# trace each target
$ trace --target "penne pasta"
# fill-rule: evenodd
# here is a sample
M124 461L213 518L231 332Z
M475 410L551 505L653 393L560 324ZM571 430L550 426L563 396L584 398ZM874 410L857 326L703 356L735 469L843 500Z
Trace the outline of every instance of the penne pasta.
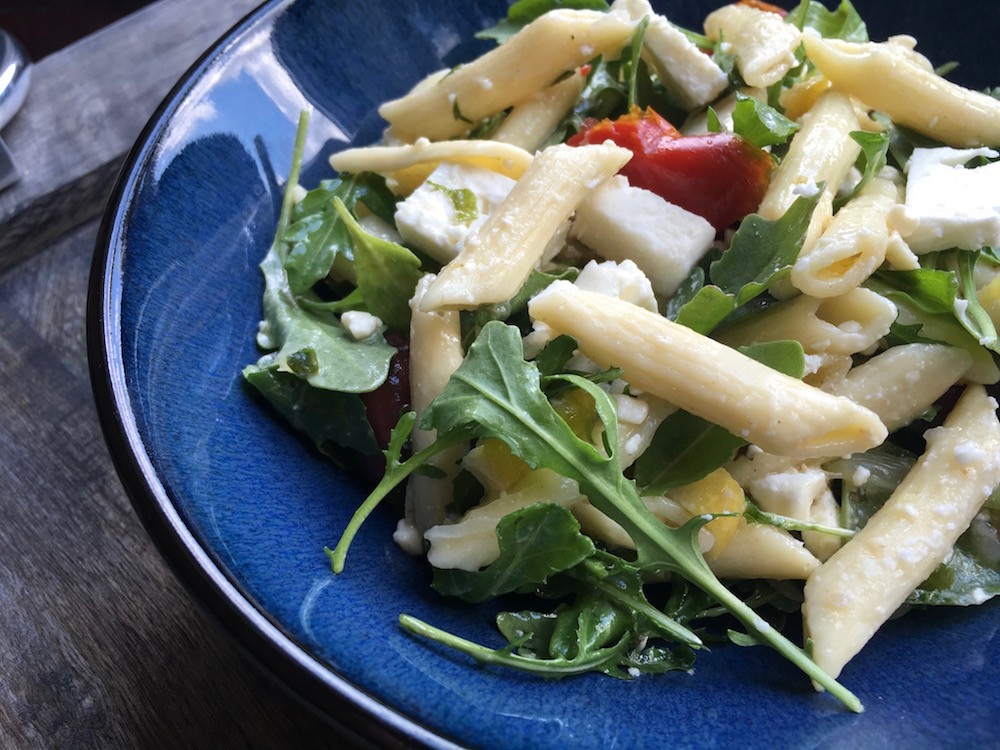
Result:
M566 333L576 338L582 351L600 365L622 367L626 382L715 423L770 452L801 458L844 455L874 447L887 437L885 428L873 413L844 398L835 397L771 369L718 342L636 306L602 295L583 291L566 282L555 282L529 303L529 313L557 333Z
M603 181L618 171L631 157L629 150L608 143L581 147L555 146L542 152L505 200L478 229L467 237L463 248L457 257L445 266L424 297L422 310L470 309L480 305L505 301L515 294L541 257L549 241L585 197Z
M571 71L598 56L616 56L629 40L636 25L625 13L602 13L594 11L559 9L544 14L501 45L477 59L455 69L431 86L426 86L381 106L378 113L390 124L395 135L406 140L426 137L432 140L443 140L467 133L476 122L513 106L549 86L564 73Z
M788 532L772 526L754 523L745 523L738 531L723 550L709 562L712 571L722 579L749 579L806 580L821 564L805 547L802 541L795 538Z
M871 43L859 44L804 34L802 40L809 58L834 85L873 108L885 113L895 121L911 128L922 134L954 147L1000 144L1000 101L987 95L964 88L937 75L918 60L913 51L898 43Z
M802 128L793 136L788 152L774 174L758 210L764 218L772 220L780 218L800 195L816 192L825 183L824 194L813 216L803 249L807 253L831 218L833 196L842 184L860 152L860 146L850 138L850 133L859 129L859 122L850 98L839 91L831 90L819 97L815 105L802 119Z
M813 659L834 678L908 597L942 562L1000 480L1000 423L996 415L997 404L981 386L969 386L942 427L928 432L928 449L881 509L868 522L863 529L810 576L806 584L803 616L806 634L813 644Z
M515 105L499 127L491 136L491 140L513 145L532 153L541 147L563 118L576 102L585 84L585 77L578 72L574 72L566 79L532 95L527 99Z
M963 349L939 344L908 344L893 347L851 370L840 382L831 383L827 389L832 393L844 396L876 413L890 431L900 428L928 411L937 399L962 378L972 365L972 357Z
M887 223L888 211L897 204L898 188L891 180L879 177L868 184L857 197L840 210L814 245L798 258L791 271L791 281L796 288L812 297L825 298L842 295L857 287L884 262L891 232Z
M444 388L451 376L461 363L464 357L458 312L425 312L420 310L420 302L434 278L433 274L425 274L419 282L410 304L412 311L410 333L409 378L411 406L418 418ZM416 555L423 553L423 544L419 537L426 530L444 520L446 507L451 501L452 482L458 471L458 463L466 452L464 446L456 446L436 455L430 463L445 474L439 478L422 475L415 475L407 485L405 521L417 532L408 536L417 542L406 550ZM414 428L411 434L413 450L420 451L432 444L436 437L435 432Z
M409 194L427 178L441 162L445 162L474 165L482 167L514 179L520 178L534 160L530 153L514 145L480 140L460 140L435 143L420 139L417 143L400 146L380 146L348 149L332 155L329 160L332 167L339 172L356 173L368 171L383 174L396 186L395 192L399 194Z
M867 289L857 288L841 296L822 299L801 295L775 305L752 317L722 329L717 335L719 340L732 346L742 346L750 343L791 339L799 341L807 354L850 355L867 350L888 333L897 313L895 306L885 298Z
M765 88L779 82L790 69L797 65L796 52L800 44L801 32L793 25L785 22L779 14L755 8L747 4L732 4L724 6L709 14L704 25L706 35L714 41L722 41L729 44L735 53L737 67L744 81L751 86Z

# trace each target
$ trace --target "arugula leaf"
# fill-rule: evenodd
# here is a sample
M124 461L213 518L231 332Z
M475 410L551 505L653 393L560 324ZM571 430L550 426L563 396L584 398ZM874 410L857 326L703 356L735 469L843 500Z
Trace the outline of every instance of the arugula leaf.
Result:
M575 268L568 268L558 272L550 273L533 270L515 295L507 301L481 306L473 312L473 331L470 338L474 339L482 328L489 322L496 320L508 321L513 317L526 313L528 304L531 298L538 294L556 280L564 280L573 281L579 275L579 270Z
M866 25L849 0L843 0L835 11L830 11L821 3L814 0L802 0L799 5L788 14L785 20L800 29L813 28L823 37L840 39L851 42L862 43L869 41Z
M919 335L938 340L965 349L973 358L974 363L993 368L993 359L988 350L998 352L996 333L987 315L985 320L975 313L982 307L975 298L963 300L959 297L959 281L955 273L945 270L924 268L912 270L877 271L863 285L890 299L897 306L901 323L912 326L915 322L921 325ZM971 266L963 269L964 287L974 289L974 282L971 278ZM959 253L959 263L974 264L974 259L969 255Z
M716 469L732 460L737 450L746 444L746 440L730 433L717 425L683 410L678 410L669 415L658 427L649 446L634 464L634 478L644 494L651 495L663 494L672 488L688 484L703 478Z
M472 602L482 602L512 591L530 591L556 573L572 567L591 555L595 550L592 540L580 532L579 524L568 510L560 506L549 504L536 504L516 511L502 518L496 530L500 554L495 561L482 570L435 569L433 585L440 593Z
M813 531L843 538L849 538L854 536L856 532L850 529L829 526L806 521L774 513L764 511L748 498L744 514L748 521L772 526L789 531Z
M630 646L627 635L613 646L595 651L574 659L555 658L543 659L511 653L510 647L502 649L491 649L442 630L404 613L399 619L401 626L410 633L430 639L464 653L485 664L494 664L541 675L547 678L555 679L613 667L627 652Z
M938 567L936 571L909 596L908 600L911 604L929 606L967 606L980 604L994 596L1000 595L1000 541L996 526L981 515L973 519L969 529L957 541L950 559Z
M715 285L707 285L700 288L689 301L682 305L676 316L675 322L705 335L710 333L727 317L736 310L737 306L733 295L727 293Z
M480 39L493 39L500 43L504 42L532 21L551 10L563 8L605 11L611 9L606 0L519 0L510 6L507 17L494 26L479 32L475 36Z
M357 283L369 311L380 318L390 329L405 332L409 331L411 312L409 302L422 275L419 259L407 248L364 231L339 198L334 198L334 204L337 212L346 226L354 247L354 260Z
M769 221L757 214L752 214L743 219L728 250L710 268L710 280L724 292L735 297L736 306L744 304L758 295L774 282L787 277L801 249L809 223L822 191L818 190L813 196L799 196L780 219Z
M733 112L733 131L759 148L785 143L801 127L795 122L787 118L775 109L753 97L736 92L737 103Z
M637 26L631 41L622 54L623 64L623 76L627 84L628 97L627 104L630 110L637 106L638 77L640 58L644 36L650 20L649 16L644 16Z
M980 251L959 251L957 255L958 272L957 276L959 292L965 305L956 304L956 313L960 321L973 336L977 337L980 344L991 351L1000 353L996 328L990 315L978 300L974 269L980 255Z
M564 370L566 364L573 355L578 345L577 341L569 335L563 334L548 343L533 360L543 377L554 375Z
M371 173L358 173L324 181L316 188L310 191L293 207L290 226L278 238L291 246L285 264L290 290L296 295L304 293L329 274L337 255L344 255L348 260L352 257L350 240L340 216L334 208L334 199L340 199L350 211L355 211L358 203L363 203L371 212L390 223L393 218L395 202L382 177Z
M770 626L714 576L701 554L697 533L711 517L698 516L676 530L665 526L644 506L634 483L623 476L617 454L618 434L614 404L603 390L582 378L570 375L562 376L594 397L596 413L604 425L605 455L575 435L543 395L538 368L524 360L520 335L517 329L496 321L486 325L445 388L424 412L419 425L424 429L437 429L437 442L400 465L397 454L387 450L387 475L355 515L333 553L335 571L341 569L350 541L367 515L389 491L437 451L471 437L500 439L531 468L547 468L577 482L581 491L595 507L623 527L636 545L635 567L645 575L662 576L672 571L686 578L711 595L745 625L853 711L863 710L858 699L816 665L807 654ZM503 663L523 669L532 660L487 649L441 631L404 614L400 621L406 629L455 647L488 663ZM626 639L587 660L564 660L553 673L575 671L581 661L599 665L619 656L629 644ZM409 426L397 429L409 434L413 417L407 417Z
M862 172L862 179L855 185L850 194L842 198L838 197L834 202L835 211L859 194L881 171L887 164L891 138L889 132L874 133L863 131L852 131L849 136L860 145L862 149L855 166Z
M336 460L339 456L338 451L330 449L330 443L366 454L375 454L378 449L362 399L356 395L312 387L303 379L291 373L278 371L276 366L261 368L251 365L244 369L243 376L293 428L305 433L321 452Z
M319 301L311 291L297 296L291 289L285 269L290 250L288 244L280 239L288 229L293 213L293 189L298 181L309 117L305 113L300 117L292 168L287 182L274 243L259 266L264 276L263 315L258 341L262 348L278 350L263 356L256 365L260 370L275 365L278 371L295 373L315 387L348 393L371 392L387 378L390 361L396 350L379 336L358 343L331 315L303 306L302 300Z
M544 143L542 148L563 142L571 135L580 131L585 120L592 119L600 120L618 112L626 111L628 90L619 78L620 62L610 63L599 56L592 62L584 88L572 109Z
M732 460L737 450L748 443L745 439L731 434L722 427L682 410L678 410L669 415L658 427L649 446L634 463L634 474L637 484L644 494L653 495L662 494L672 488L698 481ZM757 344L740 348L741 352L792 377L801 378L805 369L804 352L800 342L788 340Z

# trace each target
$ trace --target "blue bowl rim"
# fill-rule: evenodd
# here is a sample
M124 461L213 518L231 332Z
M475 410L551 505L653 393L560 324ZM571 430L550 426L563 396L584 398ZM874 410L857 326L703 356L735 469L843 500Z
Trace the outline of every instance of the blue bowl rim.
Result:
M295 0L267 0L227 31L184 73L149 119L121 167L98 230L88 285L86 312L87 353L92 388L100 424L115 468L134 509L162 556L199 603L221 624L242 650L336 728L379 747L458 748L456 744L386 705L315 658L251 597L247 590L229 573L172 500L157 475L137 425L127 388L121 341L120 308L123 294L121 237L131 210L130 201L141 173L153 156L155 145L174 112L201 77L242 36L267 17L275 18Z

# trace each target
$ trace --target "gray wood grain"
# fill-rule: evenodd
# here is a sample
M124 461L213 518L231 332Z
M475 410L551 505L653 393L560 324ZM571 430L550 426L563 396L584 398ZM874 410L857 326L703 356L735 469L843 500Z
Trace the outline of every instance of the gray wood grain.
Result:
M261 0L162 0L34 64L28 100L2 135L25 174L16 185L0 193L0 271L101 211L124 157L152 113L186 69L231 26L259 4Z
M96 417L85 363L83 315L88 268L97 226L92 221L0 277L0 493L0 748L344 748L334 729L305 709L249 662L185 592L162 561L128 503L112 465Z

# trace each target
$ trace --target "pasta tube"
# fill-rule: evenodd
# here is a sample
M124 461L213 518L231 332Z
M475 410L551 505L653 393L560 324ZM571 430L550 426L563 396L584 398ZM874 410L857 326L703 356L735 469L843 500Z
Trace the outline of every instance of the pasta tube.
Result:
M889 300L874 292L864 288L856 288L841 296L823 299L801 295L771 307L759 314L723 329L718 335L718 339L731 346L746 345L750 343L790 339L799 340L807 354L834 354L851 355L868 349L888 333L897 313L895 306Z
M626 13L604 13L593 11L559 9L544 14L501 45L475 60L452 71L433 86L426 86L382 105L378 113L390 124L395 135L407 139L423 136L436 141L466 134L476 122L516 104L550 85L561 75L600 55L615 56L627 43L636 26Z
M410 304L413 311L411 316L409 370L411 405L418 418L443 389L463 359L459 314L455 312L424 312L419 309L420 301L434 278L433 274L427 274L420 279ZM446 474L440 478L417 474L410 478L406 493L406 519L419 534L444 520L446 506L451 500L452 479L458 470L458 464L465 452L465 446L456 446L435 455L429 462ZM435 432L414 428L411 437L414 452L422 450L435 441ZM423 553L423 545L418 535L411 551L415 554Z
M895 431L927 411L939 398L967 372L972 365L972 358L966 350L939 344L908 344L893 347L851 370L842 381L829 385L828 390L832 393L844 396L876 413L890 431Z
M631 152L610 143L580 147L554 146L543 151L504 201L477 230L469 234L459 255L445 266L424 297L422 309L470 309L480 305L505 301L516 293L541 257L550 239L586 196L604 180L617 172L631 157Z
M881 509L868 522L865 527L810 576L806 584L803 616L807 637L813 641L813 659L834 678L915 589L942 562L1000 480L1000 423L995 412L997 404L981 386L969 386L942 427L928 432L928 449Z
M500 126L493 134L491 140L514 145L532 153L541 147L579 97L585 83L585 77L576 72L569 77L533 95L524 101L516 105Z
M825 196L829 201L841 185L860 152L860 146L850 138L850 133L859 129L859 122L849 97L838 91L831 90L820 96L815 105L803 118L802 127L793 137L787 154L775 172L758 211L765 219L774 220L780 218L802 192L817 190L820 183L826 183Z
M625 381L719 425L770 452L800 458L838 456L868 449L882 442L888 433L875 414L847 399L830 395L767 367L733 349L649 311L616 299L578 289L567 282L555 282L529 303L529 314L556 332L576 337L582 352L602 366L621 366Z
M514 145L485 140L459 140L435 143L422 139L413 144L398 146L377 146L348 149L332 155L329 160L332 167L342 173L376 172L384 175L395 185L394 190L399 194L408 194L418 187L442 162L465 164L483 167L516 180L522 176L534 159L530 153Z
M913 51L898 43L872 43L858 44L806 34L802 38L808 57L833 84L873 108L886 113L895 122L909 127L924 135L954 147L1000 144L1000 102L987 95L964 88L937 75L919 62Z
M797 65L796 51L800 43L801 31L793 25L785 22L780 15L743 4L730 4L722 7L713 12L706 18L704 26L706 35L714 41L721 39L732 46L736 55L736 64L743 79L748 85L765 88L781 80L789 70Z
M841 295L858 286L884 262L890 237L887 216L890 209L897 204L897 186L889 179L877 178L864 188L860 195L841 209L813 247L799 257L791 270L791 281L795 287L810 296L824 298Z

